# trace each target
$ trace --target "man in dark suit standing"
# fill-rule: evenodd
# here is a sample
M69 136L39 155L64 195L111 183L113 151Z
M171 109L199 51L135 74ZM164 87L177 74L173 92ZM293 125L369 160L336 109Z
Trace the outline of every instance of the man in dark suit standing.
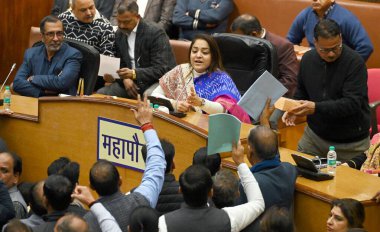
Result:
M116 57L120 57L120 68L117 72L120 79L115 82L115 77L105 74L104 79L108 82L113 82L113 83L98 90L98 93L103 94L129 98L136 98L138 94L142 94L145 92L149 95L155 88L158 81L164 74L175 66L175 59L168 38L163 29L154 24L145 21L140 17L137 3L134 1L128 1L126 0L119 5L117 18L119 27L115 37Z

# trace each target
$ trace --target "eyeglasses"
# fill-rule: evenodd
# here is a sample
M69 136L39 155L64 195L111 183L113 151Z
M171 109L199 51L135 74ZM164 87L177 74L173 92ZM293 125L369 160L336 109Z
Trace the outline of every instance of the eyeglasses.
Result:
M64 32L62 31L55 31L57 32L52 31L50 32L48 32L44 33L45 36L49 38L55 38L53 37L57 36L57 38L62 38L64 36Z
M327 54L331 52L336 53L338 53L342 48L342 43L334 47L330 48L320 48L319 46L318 50L322 53Z

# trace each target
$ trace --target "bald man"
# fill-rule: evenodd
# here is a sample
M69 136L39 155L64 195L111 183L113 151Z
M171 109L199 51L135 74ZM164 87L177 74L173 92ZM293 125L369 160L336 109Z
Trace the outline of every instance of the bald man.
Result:
M272 206L284 207L289 210L293 203L295 187L295 183L297 175L296 169L292 164L285 162L281 162L280 159L277 134L269 128L265 126L257 126L250 131L248 138L248 150L247 157L252 166L250 170L255 177L259 185L263 195L265 204L265 210L269 209ZM243 231L258 231L261 218L261 216ZM244 190L240 184L240 203L245 203L247 200Z

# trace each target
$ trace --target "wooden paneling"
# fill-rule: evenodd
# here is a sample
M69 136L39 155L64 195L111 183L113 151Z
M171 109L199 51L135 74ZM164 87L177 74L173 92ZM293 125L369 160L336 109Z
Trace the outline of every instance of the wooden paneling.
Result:
M49 14L52 6L53 0L0 0L0 7L1 11L0 16L0 51L1 61L0 70L0 82L3 82L13 63L17 63L16 70L12 73L11 80L12 80L17 70L22 62L24 52L28 45L30 26L38 26L41 19L45 16ZM8 81L9 84L12 81Z

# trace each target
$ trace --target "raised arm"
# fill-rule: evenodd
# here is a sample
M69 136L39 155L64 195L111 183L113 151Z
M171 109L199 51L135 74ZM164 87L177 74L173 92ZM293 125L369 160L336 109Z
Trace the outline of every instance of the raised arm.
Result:
M102 204L98 202L96 202L88 187L84 186L76 186L74 193L73 192L72 197L77 199L90 208L90 210L95 216L102 232L106 232L110 231L115 232L121 232L121 230L116 220Z
M239 140L239 143L233 147L232 154L233 159L236 165L238 165L238 173L245 192L247 196L248 202L239 206L223 208L229 216L231 225L231 231L240 231L250 224L264 211L265 207L265 203L259 186L255 178L244 161L244 150Z
M132 110L138 123L140 125L145 137L147 148L147 153L146 166L142 180L141 184L136 188L134 192L137 192L143 195L149 202L151 207L154 208L156 206L159 194L161 191L164 179L166 165L165 156L158 137L156 132L153 127L152 120L152 109L149 104L145 95L143 103L138 94L138 101L137 110L133 109Z

